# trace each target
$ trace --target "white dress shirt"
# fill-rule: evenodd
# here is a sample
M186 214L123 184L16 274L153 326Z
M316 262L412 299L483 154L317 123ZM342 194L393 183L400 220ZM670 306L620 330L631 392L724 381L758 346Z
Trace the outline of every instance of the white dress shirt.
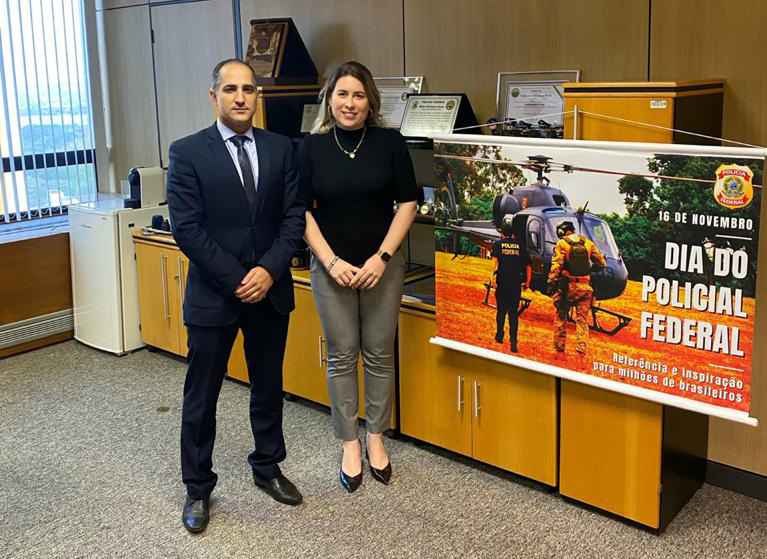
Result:
M259 173L258 159L256 146L252 128L250 128L243 134L239 134L233 131L219 120L216 120L217 127L228 150L236 168L242 184L244 185L242 177L242 171L240 167L237 155L237 147L230 139L235 136L242 135L246 136L251 140L244 143L245 150L249 157L253 173L254 182L257 190Z

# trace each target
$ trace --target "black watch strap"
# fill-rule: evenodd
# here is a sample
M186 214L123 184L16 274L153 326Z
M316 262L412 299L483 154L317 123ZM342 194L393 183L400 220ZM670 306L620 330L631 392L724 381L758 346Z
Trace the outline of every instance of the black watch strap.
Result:
M377 255L386 263L388 263L391 259L391 255L387 252L380 250L378 250Z

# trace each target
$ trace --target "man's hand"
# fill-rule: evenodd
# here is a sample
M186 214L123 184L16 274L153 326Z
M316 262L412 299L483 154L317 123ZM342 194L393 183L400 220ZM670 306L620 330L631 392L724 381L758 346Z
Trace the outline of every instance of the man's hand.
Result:
M235 295L243 302L248 303L254 303L259 302L265 298L268 291L274 283L271 274L264 268L260 266L256 266L250 270L242 280L235 291Z
M349 285L352 288L359 288L370 289L376 285L385 271L386 263L376 254L367 259L363 267L358 270L352 279Z
M521 284L521 288L523 292L529 289L529 286L527 282L522 282Z

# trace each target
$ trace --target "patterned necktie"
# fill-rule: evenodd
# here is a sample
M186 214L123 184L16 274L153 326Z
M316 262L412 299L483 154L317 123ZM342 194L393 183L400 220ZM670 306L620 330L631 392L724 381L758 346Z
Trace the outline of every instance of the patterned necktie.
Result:
M256 187L250 159L244 146L245 142L251 139L244 135L238 135L231 138L230 139L237 148L237 157L242 175L243 185L247 199L252 210L255 210L256 191Z

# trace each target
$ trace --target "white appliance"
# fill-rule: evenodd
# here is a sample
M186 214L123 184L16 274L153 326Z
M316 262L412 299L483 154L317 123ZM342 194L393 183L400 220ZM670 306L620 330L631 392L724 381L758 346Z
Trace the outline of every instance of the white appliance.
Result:
M123 207L123 200L119 198L68 206L70 230L70 250L74 315L74 337L79 341L93 347L120 355L143 346L140 333L138 290L135 251L132 239L133 232L138 231L144 226L150 226L153 215L169 216L167 206L160 206L132 209Z

